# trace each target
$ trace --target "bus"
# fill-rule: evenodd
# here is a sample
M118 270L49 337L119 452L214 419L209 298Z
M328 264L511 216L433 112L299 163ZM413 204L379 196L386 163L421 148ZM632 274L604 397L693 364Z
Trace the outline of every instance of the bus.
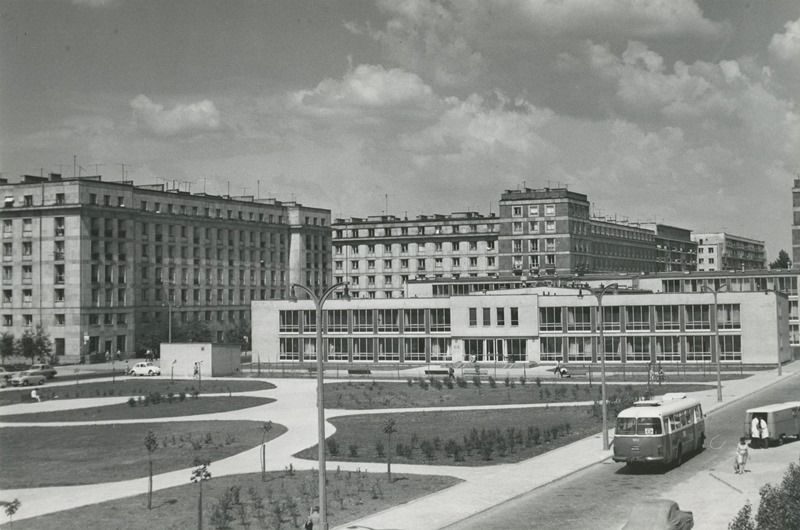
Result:
M702 450L705 439L705 422L701 404L697 400L688 398L683 394L667 393L659 400L643 400L620 412L617 418L613 444L613 461L632 465L641 464L662 464L681 465L685 455Z

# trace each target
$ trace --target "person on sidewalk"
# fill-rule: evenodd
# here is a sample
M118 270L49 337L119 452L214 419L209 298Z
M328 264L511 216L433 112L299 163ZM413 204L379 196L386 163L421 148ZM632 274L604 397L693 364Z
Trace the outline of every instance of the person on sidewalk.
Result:
M769 448L769 429L765 418L761 417L759 421L759 429L761 441L761 447L765 449Z
M745 472L745 468L749 455L747 441L746 437L741 437L739 443L736 448L735 471L736 474L742 474Z
M31 392L30 396L32 400L34 400L38 402L41 402L41 398L36 389L32 389Z
M755 449L760 442L761 437L759 425L759 418L756 416L754 416L751 422L751 447Z
M314 506L311 511L306 521L304 526L304 530L321 530L320 521L319 506Z

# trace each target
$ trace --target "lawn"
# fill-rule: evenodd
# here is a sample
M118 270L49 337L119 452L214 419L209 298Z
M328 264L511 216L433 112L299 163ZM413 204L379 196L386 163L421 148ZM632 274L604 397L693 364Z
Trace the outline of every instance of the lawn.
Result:
M521 385L519 380L499 381L493 386L485 379L477 387L471 379L462 387L445 379L435 378L402 383L398 382L353 381L326 384L324 397L327 408L356 409L459 406L551 403L600 400L600 384L579 384L566 381L555 383L529 381ZM709 385L685 384L651 385L651 391L656 394L668 392L690 392L709 389ZM647 384L630 385L607 385L607 392L610 399L627 391L643 397L647 391Z
M152 454L155 472L159 473L190 467L195 458L206 458L213 461L230 456L261 444L263 423L252 421L203 421L194 422L150 423L63 427L25 427L0 429L0 470L0 489L85 484L146 477L148 454L143 441L148 431L153 431L158 441L158 449ZM275 424L268 434L269 440L286 432L285 427ZM253 465L256 469L259 464L256 460Z
M240 380L204 380L200 389L197 380L175 380L171 382L166 379L120 378L115 382L77 382L76 384L51 386L46 385L35 388L43 399L53 399L56 395L60 399L67 399L112 396L133 396L146 395L153 392L164 394L171 392L177 395L182 392L188 395L192 394L195 390L202 390L202 394L225 393L263 390L276 388L271 383L255 380L244 379ZM30 399L30 388L11 390L0 392L0 406L5 405L19 403Z
M101 421L110 420L147 419L196 415L223 412L258 406L275 401L274 399L249 396L216 396L198 398L188 397L184 400L174 397L171 402L165 398L157 404L152 404L148 401L139 401L133 406L127 403L120 404L60 411L6 415L0 415L0 422L11 422Z
M302 527L311 506L317 504L317 474L306 471L289 474L285 472L268 473L266 482L262 482L259 473L213 478L215 470L213 462L209 468L213 479L203 485L203 520L205 528L253 529L276 530ZM197 527L198 486L189 484L187 472L187 485L153 492L153 509L148 512L145 494L14 522L13 528L44 530L84 530L88 528L124 528L128 530L180 530ZM328 471L328 520L331 528L412 500L456 484L458 480L451 477L393 474L393 482L389 483L385 474ZM227 525L220 524L222 520L229 521ZM239 503L235 502L238 488Z
M353 461L385 461L387 453L391 450L392 461L396 463L458 465L472 466L518 462L599 432L601 427L599 407L554 407L544 409L479 410L356 415L328 419L336 428L336 433L327 440L327 453L332 460ZM383 429L391 419L395 421L396 432L389 443ZM315 446L299 452L296 456L309 459L316 459L317 450Z

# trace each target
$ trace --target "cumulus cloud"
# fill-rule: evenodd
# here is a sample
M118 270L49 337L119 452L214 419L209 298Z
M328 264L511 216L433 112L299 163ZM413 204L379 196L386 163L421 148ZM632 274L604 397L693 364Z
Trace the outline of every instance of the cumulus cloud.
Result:
M204 100L196 103L184 104L178 104L170 110L165 110L164 106L151 101L147 96L140 94L130 102L137 124L143 129L160 136L170 136L180 134L187 134L215 130L220 127L220 115L213 102L209 100Z
M419 76L401 69L387 69L378 65L360 65L346 73L341 80L335 79L325 79L312 90L301 90L289 94L289 99L293 106L306 112L321 116L340 115L346 113L351 114L364 111L377 113L388 110L405 108L410 111L429 107L435 100L431 87L424 83Z
M773 56L782 61L800 61L800 19L794 21L790 21L785 24L785 32L774 34L768 48Z

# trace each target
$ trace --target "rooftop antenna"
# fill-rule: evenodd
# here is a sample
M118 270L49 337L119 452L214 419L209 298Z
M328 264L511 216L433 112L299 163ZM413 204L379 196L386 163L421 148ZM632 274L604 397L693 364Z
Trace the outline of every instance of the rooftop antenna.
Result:
M73 157L73 177L74 179L77 175L77 155L74 154Z
M126 180L126 176L125 163L120 163L121 167L122 175L122 179L123 181Z
M206 192L206 184L207 178L205 177L203 177L203 193L205 196Z
M388 209L389 203L388 194L385 194L385 215L389 216L389 207Z
M100 164L96 163L95 165L94 163L95 169L95 175L100 175L99 168L100 167L106 164Z
M260 199L260 180L261 179L257 180L257 194L256 198L257 200Z
M227 197L230 198L230 180L228 180L227 183Z

